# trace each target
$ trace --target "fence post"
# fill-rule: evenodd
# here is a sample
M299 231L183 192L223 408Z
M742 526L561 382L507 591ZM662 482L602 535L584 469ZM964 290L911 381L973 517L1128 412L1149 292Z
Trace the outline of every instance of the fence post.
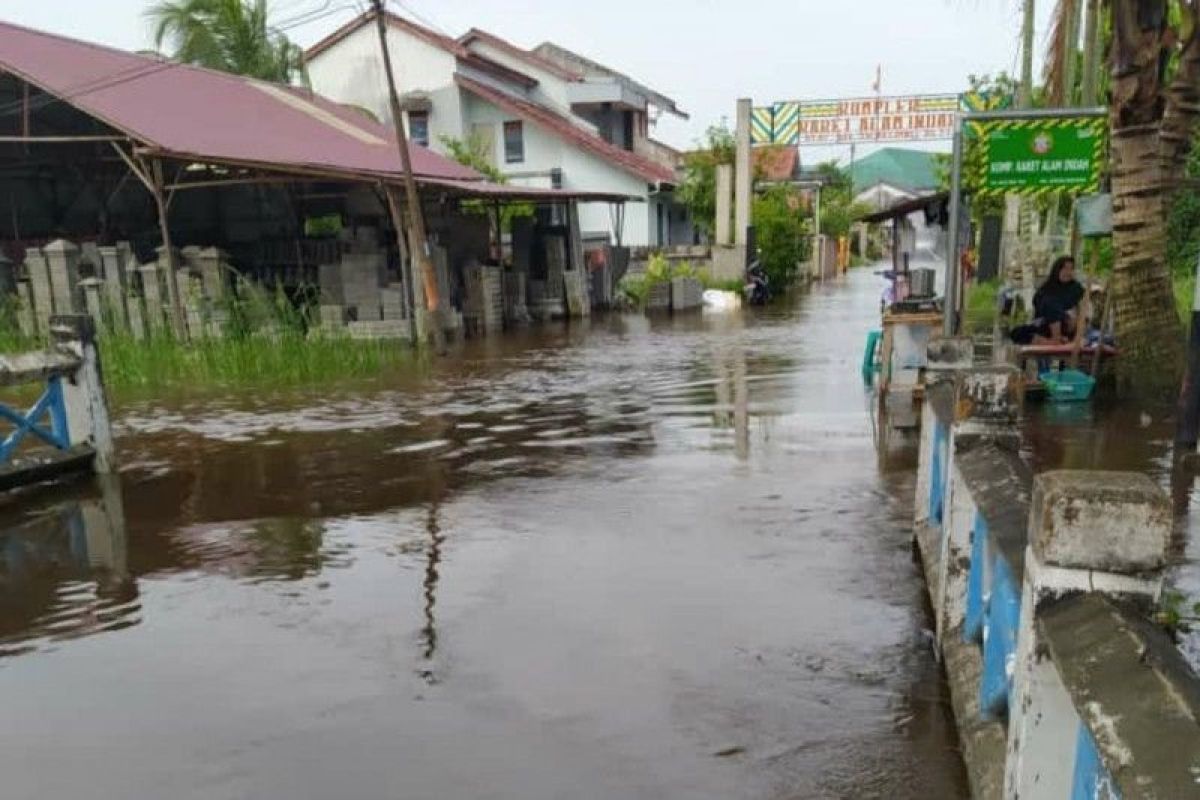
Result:
M1005 798L1070 797L1079 727L1077 712L1035 625L1038 607L1070 594L1099 593L1107 596L1156 600L1160 592L1172 521L1169 497L1145 475L1125 472L1055 471L1036 475L1032 492L1018 635L1014 662L1005 775Z
M958 466L958 455L985 442L1006 441L1014 447L1019 435L1014 427L1022 405L1023 397L1020 371L1014 366L978 367L960 373L955 386L954 417L950 432L942 533L939 560L938 596L934 607L937 641L941 642L946 634L961 627L965 617L967 589L972 549L972 537L976 522L977 506Z
M925 369L925 398L922 404L916 489L916 499L914 505L914 525L928 524L929 520L931 482L935 444L939 443L937 430L939 423L935 394L940 391L939 386L952 383L959 371L970 368L974 358L974 341L968 337L948 337L934 340L927 346L927 365Z
M71 446L86 444L94 450L94 471L102 474L114 472L116 468L109 413L103 383L94 321L86 315L57 315L51 318L51 331L56 345L80 358L81 364L73 375L65 376L62 385L64 404L66 408L68 435Z

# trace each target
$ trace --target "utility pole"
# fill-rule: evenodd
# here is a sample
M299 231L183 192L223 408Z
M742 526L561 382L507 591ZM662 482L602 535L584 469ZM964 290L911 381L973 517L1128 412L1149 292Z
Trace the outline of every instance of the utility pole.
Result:
M391 114L403 170L411 243L410 254L419 266L422 274L426 307L436 348L441 351L444 343L439 310L439 292L431 256L420 199L412 168L406 133L387 42L383 0L370 0L374 12L389 95ZM412 310L415 317L415 306Z

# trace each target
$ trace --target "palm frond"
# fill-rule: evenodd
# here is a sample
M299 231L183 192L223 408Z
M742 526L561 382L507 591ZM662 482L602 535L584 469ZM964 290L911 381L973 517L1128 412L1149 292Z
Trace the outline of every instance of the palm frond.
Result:
M1078 21L1082 0L1059 0L1054 11L1052 26L1048 38L1043 75L1047 103L1052 106L1060 106L1068 103L1071 98L1064 94L1065 79L1071 69L1070 64L1076 58L1078 45ZM1070 88L1066 87L1069 94Z

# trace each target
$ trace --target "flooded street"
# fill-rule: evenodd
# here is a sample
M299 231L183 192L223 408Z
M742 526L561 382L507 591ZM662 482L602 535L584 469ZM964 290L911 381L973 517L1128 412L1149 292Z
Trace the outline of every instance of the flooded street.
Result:
M477 342L412 378L305 393L127 402L118 408L122 477L118 487L55 489L6 505L0 537L0 797L31 798L402 798L406 800L694 798L958 798L966 791L946 694L928 642L924 590L910 550L915 442L881 462L859 367L865 331L878 324L878 277L862 269L765 314L650 319L620 316ZM124 524L97 525L97 507L112 511L122 495Z

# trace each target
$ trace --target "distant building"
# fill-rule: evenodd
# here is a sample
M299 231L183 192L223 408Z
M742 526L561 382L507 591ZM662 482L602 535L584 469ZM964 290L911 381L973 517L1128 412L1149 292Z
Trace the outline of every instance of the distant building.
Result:
M855 161L851 171L856 201L868 204L879 210L887 208L898 202L938 191L937 164L938 155L930 152L896 147L885 147Z
M631 246L662 246L692 242L692 224L685 208L674 199L679 152L651 138L648 130L659 113L685 116L674 101L619 72L549 42L528 50L476 28L456 40L389 13L385 16L390 50L409 135L414 141L444 154L443 137L479 143L490 162L514 185L619 193L640 198L645 202L627 203L623 216L600 204L583 205L579 213L584 238L604 237ZM305 52L312 88L339 101L364 108L382 120L391 119L373 14L367 13L341 27Z
M851 171L856 201L881 211L902 202L937 192L939 188L937 168L938 154L926 151L895 147L884 147L856 161ZM925 219L920 213L901 217L901 228L896 239L901 250L915 256L920 245L938 248L940 244L940 229L935 233L930 231Z

